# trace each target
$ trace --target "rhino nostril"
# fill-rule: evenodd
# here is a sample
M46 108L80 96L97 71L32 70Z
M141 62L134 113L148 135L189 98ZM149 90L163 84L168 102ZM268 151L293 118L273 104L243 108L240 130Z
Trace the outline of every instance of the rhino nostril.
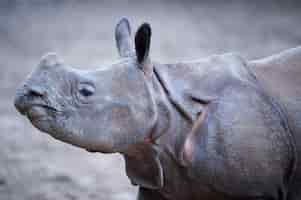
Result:
M44 95L44 93L37 91L33 90L29 90L28 93L29 96L34 97L43 97Z
M14 104L17 109L21 114L25 114L28 109L36 100L40 101L45 95L45 90L42 89L44 88L36 87L31 87L25 86L18 90L17 89L16 95L14 100Z
M38 86L30 86L32 87L27 87L25 91L26 91L25 94L26 96L33 97L41 97L45 96L45 90L42 88Z

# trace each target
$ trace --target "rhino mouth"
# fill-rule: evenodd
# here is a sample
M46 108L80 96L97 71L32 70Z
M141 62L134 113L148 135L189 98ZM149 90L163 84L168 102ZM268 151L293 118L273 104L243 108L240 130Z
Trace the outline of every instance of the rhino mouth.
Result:
M32 121L47 119L48 119L51 117L53 117L58 114L62 112L51 106L44 104L33 104L27 107L29 108L23 113L25 115Z

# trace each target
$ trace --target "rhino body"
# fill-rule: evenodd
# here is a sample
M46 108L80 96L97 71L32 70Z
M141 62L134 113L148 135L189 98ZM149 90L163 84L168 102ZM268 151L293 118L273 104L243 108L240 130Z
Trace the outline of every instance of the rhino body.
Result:
M149 24L142 24L135 36L135 49L131 37L131 32L128 20L124 18L117 24L115 35L120 58L115 64L106 68L93 71L81 71L68 67L54 54L49 54L43 57L37 68L17 91L15 99L15 106L22 114L26 115L34 126L60 140L94 152L111 153L118 152L124 155L126 166L126 172L132 183L139 186L138 200L148 200L152 199L173 200L199 199L222 200L240 199L249 200L296 200L301 198L301 151L301 48L295 48L265 59L253 61L247 61L235 54L217 55L191 62L182 62L174 64L163 64L152 62L149 55L151 32Z

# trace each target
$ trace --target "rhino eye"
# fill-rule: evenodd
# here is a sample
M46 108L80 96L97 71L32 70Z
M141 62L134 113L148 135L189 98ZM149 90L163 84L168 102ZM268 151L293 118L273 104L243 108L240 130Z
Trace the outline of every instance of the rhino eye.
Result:
M87 97L92 96L94 93L95 92L95 88L91 85L87 84L80 84L79 87L79 92L82 96Z

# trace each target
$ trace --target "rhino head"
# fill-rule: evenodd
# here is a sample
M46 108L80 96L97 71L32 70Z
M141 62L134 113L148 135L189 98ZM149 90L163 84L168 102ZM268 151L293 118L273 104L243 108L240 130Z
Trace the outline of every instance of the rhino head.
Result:
M115 31L115 36L120 57L118 61L111 65L92 71L74 69L63 63L59 57L54 53L49 53L43 57L37 67L17 91L14 102L15 106L19 112L26 116L35 127L59 140L84 148L90 151L96 151L105 153L120 152L126 151L131 145L141 142L147 139L148 135L154 127L157 117L157 113L155 103L153 98L151 81L152 65L150 61L149 54L151 31L150 25L145 23L140 26L135 36L135 49L131 37L131 32L129 23L127 19L123 18L117 25Z

